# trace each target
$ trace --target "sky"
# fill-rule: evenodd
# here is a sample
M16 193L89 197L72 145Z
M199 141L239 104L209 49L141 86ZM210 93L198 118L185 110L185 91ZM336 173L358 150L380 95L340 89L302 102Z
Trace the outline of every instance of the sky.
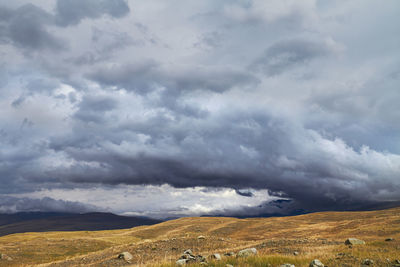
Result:
M138 1L134 0L0 0L0 212L37 211L56 211L79 212L99 211L164 218L207 215L244 216L262 216L331 210L352 210L400 203L400 2L396 0L379 1L375 0L328 1L324 0L219 0L167 0Z

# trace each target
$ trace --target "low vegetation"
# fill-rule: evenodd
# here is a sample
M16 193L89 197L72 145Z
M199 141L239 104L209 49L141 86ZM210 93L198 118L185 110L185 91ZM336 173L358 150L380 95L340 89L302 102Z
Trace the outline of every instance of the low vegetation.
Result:
M290 217L272 218L257 218L247 219L202 217L198 218L183 218L149 226L142 226L124 230L33 233L16 234L0 237L0 252L4 256L0 260L0 266L94 266L176 266L176 262L186 249L191 249L195 255L207 256L218 252L223 258L218 261L207 258L208 266L225 267L227 263L236 266L279 266L287 262L296 266L308 266L312 260L318 259L327 266L361 266L367 259L372 261L374 266L396 266L395 260L400 260L400 208L386 210L362 212L324 212ZM257 255L241 258L223 255L229 252L236 253L244 248L257 248ZM364 245L345 245L345 239L352 237L364 240ZM119 253L127 251L133 255L129 261L118 258ZM205 266L198 263L194 263L186 266Z

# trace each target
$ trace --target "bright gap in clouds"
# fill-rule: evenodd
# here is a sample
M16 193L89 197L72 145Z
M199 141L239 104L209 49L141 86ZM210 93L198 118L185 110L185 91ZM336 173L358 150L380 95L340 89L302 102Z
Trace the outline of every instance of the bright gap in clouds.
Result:
M94 210L107 212L111 212L122 215L141 216L146 216L163 219L174 217L188 216L235 214L241 215L243 209L253 208L279 198L269 195L267 190L261 190L247 189L244 194L229 188L216 188L208 189L205 187L183 188L175 188L168 185L156 186L124 185L122 186L82 188L68 189L46 189L34 192L22 194L9 194L10 197L25 198L33 199L33 201L48 198L70 202L78 201L82 204ZM70 212L70 211L61 209L57 211L65 211Z

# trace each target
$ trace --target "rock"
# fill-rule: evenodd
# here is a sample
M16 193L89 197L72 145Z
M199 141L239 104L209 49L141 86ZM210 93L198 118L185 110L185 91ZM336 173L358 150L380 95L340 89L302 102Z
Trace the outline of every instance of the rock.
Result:
M197 237L197 239L202 240L206 239L205 236L201 235Z
M206 262L206 258L201 255L197 255L196 257L195 255L195 260L198 262Z
M193 255L192 251L189 249L188 249L184 251L183 254Z
M186 265L187 260L185 259L180 259L176 261L176 265L181 266Z
M249 249L245 249L238 252L237 257L246 257L254 255L258 254L257 253L257 252L256 248L247 248Z
M400 260L396 259L394 262L397 264L400 264Z
M208 263L206 262L201 262L200 265L204 266L208 266Z
M226 264L225 267L234 267L234 266L230 264Z
M299 255L299 252L295 251L293 254L296 256Z
M394 238L386 238L385 241L390 242L390 241L394 241Z
M315 259L310 263L309 267L324 267L324 263L323 265L322 262L320 261L321 260Z
M235 256L235 253L233 252L228 252L223 254L225 255L223 256L229 256L227 257Z
M295 265L287 263L283 264L278 267L295 267Z
M369 259L366 259L363 261L363 265L369 265L367 266L372 265L374 264L374 261Z
M348 238L345 242L346 245L362 245L366 243L362 240L355 238Z
M128 262L133 259L133 257L131 253L127 252L123 252L119 254L118 257L120 259L122 259Z
M179 259L193 260L196 258L192 255L188 254L182 254L180 258Z
M214 260L220 261L221 259L221 255L218 253L217 253L210 255L210 258Z

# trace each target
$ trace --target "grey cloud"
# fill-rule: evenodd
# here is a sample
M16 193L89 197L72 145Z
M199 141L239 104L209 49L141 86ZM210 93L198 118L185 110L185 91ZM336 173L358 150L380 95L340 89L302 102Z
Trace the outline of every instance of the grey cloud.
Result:
M39 50L46 49L59 50L65 48L65 44L59 39L50 34L46 27L53 23L53 16L40 8L32 4L26 4L14 10L9 9L5 7L0 7L0 41L8 43L12 43L22 48Z
M111 111L117 107L118 103L117 101L111 98L100 96L96 96L86 95L78 105L79 109L75 114L74 117L82 121L89 122L95 122L97 123L104 122L105 118L104 116L107 111Z
M199 136L195 125L188 126L176 131L170 122L160 126L161 132L157 128L145 127L143 133L151 138L144 144L137 144L138 140L125 143L124 147L132 147L134 153L125 151L117 139L111 144L102 139L91 140L91 133L81 133L81 141L68 142L62 141L56 145L57 150L66 152L69 156L82 163L97 162L96 167L86 164L76 164L69 169L55 170L47 173L52 176L75 183L136 184L162 184L167 183L177 187L205 186L214 187L223 187L228 185L235 188L264 188L290 199L306 210L318 210L326 208L341 209L361 207L364 202L376 203L398 199L400 193L396 168L400 163L400 158L395 155L380 153L366 149L358 152L347 146L341 141L326 139L316 132L308 130L287 121L258 114L246 116L225 117L215 122L217 126L201 128L203 135ZM368 162L375 159L375 166L370 166ZM387 160L391 162L393 168L385 165ZM205 137L207 141L207 146L202 142ZM384 193L383 188L392 188ZM103 133L105 137L112 133ZM136 129L132 124L131 129Z
M18 4L13 2L0 9L0 73L0 148L1 194L32 192L40 189L110 187L138 184L154 185L169 184L179 188L196 186L232 188L240 194L249 196L253 189L268 189L273 195L288 200L250 209L248 214L256 214L305 210L345 209L398 201L400 197L399 172L399 85L397 45L399 39L395 25L399 17L395 2L388 1L376 8L371 3L346 5L339 3L321 6L312 0L301 2L289 0L216 3L212 1L193 6L191 1L181 5L183 12L178 12L173 5L144 2L139 5L130 3L135 12L129 12L125 1L79 1L60 1L52 14L51 7L28 5L17 8ZM379 18L379 24L370 23L371 9Z
M252 64L251 68L261 71L270 76L280 74L295 67L303 66L307 63L316 58L326 56L331 54L335 51L324 42L317 42L300 39L291 39L277 42L266 49L265 53Z
M56 6L56 23L61 26L65 26L74 25L78 24L82 19L89 18L93 19L98 18L105 14L115 18L120 18L128 14L130 10L128 4L123 0L58 0Z
M4 213L23 212L42 211L63 212L82 213L99 210L99 208L92 205L88 205L77 202L58 200L46 197L39 199L35 199L23 197L22 198L9 196L4 196L0 195L0 212Z
M145 94L150 92L158 87L165 87L169 93L176 94L182 92L196 90L207 90L220 93L231 89L236 86L243 87L254 85L260 81L257 78L246 72L229 69L198 67L189 66L181 70L173 71L166 67L162 67L154 61L149 60L138 64L134 64L115 66L108 68L101 68L89 74L89 78L101 84L108 86L116 86L123 89L135 91L140 94Z

